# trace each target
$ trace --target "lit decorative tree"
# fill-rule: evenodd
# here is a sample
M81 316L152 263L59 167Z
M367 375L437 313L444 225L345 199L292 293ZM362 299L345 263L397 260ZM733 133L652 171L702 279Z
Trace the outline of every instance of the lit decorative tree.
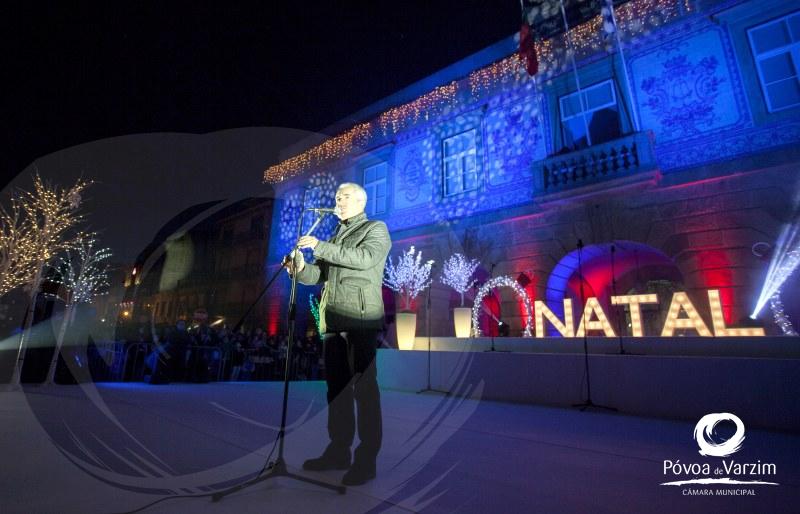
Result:
M26 337L32 325L35 300L45 272L53 257L62 251L74 248L83 236L79 234L74 234L73 229L84 217L78 213L81 200L81 193L90 183L80 179L67 190L44 182L37 173L34 177L33 191L21 191L12 200L12 221L14 209L18 209L17 218L23 237L14 244L14 254L10 261L18 260L30 271L21 283L30 291L29 307L20 339L12 384L19 384L25 355Z
M440 278L441 282L451 287L459 293L461 298L461 307L464 307L464 294L475 284L476 280L470 280L480 263L477 259L468 260L467 257L460 253L455 253L446 260L443 265L442 274Z
M434 261L430 260L423 264L421 260L421 252L415 254L415 249L412 245L408 250L399 257L396 265L389 258L385 270L384 285L401 295L404 301L404 310L410 310L411 302L420 292L431 284L430 275Z
M0 205L0 297L17 288L31 281L36 272L36 265L38 261L35 257L34 246L32 241L34 234L34 227L30 218L24 215L19 201L15 197L12 201L10 211Z
M108 280L109 266L105 261L111 257L111 251L107 248L99 249L95 247L96 241L93 234L86 234L75 246L73 250L67 250L66 257L61 258L56 268L56 275L54 282L61 284L62 298L65 302L66 308L48 373L47 382L52 383L55 373L58 356L62 347L65 334L69 326L74 321L75 309L78 304L89 303L97 296L107 294L109 285Z
M67 295L66 301L67 305L89 303L97 296L107 294L107 289L109 285L107 276L109 269L108 264L103 262L111 257L111 252L109 248L95 249L96 241L93 234L85 234L75 246L73 250L67 250L66 256L60 259L56 270L57 274L54 281L62 285Z

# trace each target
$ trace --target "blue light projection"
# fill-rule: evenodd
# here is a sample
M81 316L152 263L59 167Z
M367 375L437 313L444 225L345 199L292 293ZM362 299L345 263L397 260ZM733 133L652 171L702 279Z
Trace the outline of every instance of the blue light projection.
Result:
M432 127L430 133L434 136L423 141L424 154L430 156L429 166L431 170L428 175L432 177L432 195L424 216L420 221L442 225L450 225L462 218L475 213L485 192L485 153L482 126L483 110L471 105L472 110L461 113ZM457 193L448 195L445 190L445 166L449 166L450 190ZM446 153L444 145L451 144ZM453 177L461 177L453 182Z
M641 89L649 95L645 104L660 119L661 133L664 139L695 135L701 132L701 127L713 127L719 114L715 112L714 99L719 93L720 86L725 80L715 74L719 63L714 55L705 57L696 63L689 62L687 55L678 55L663 62L663 69L660 76L651 76L642 81Z
M567 54L555 50L558 64L530 79L497 83L482 96L460 96L434 117L417 120L390 140L370 141L371 148L388 148L380 157L390 165L388 208L381 216L393 230L436 224L450 226L477 213L500 210L530 202L534 199L533 164L545 158L553 149L550 139L558 122L558 112L549 112L547 99L553 98L552 79L564 73L572 73ZM630 72L634 100L639 110L642 129L654 131L659 169L668 170L728 159L733 156L800 140L800 122L793 120L767 125L753 125L729 32L702 16L695 16L682 22L655 28L629 42L626 64ZM474 153L476 176L451 178L449 195L445 190L446 156L443 147L448 138L471 131L475 133ZM281 224L296 220L299 197L290 195L282 213ZM295 229L281 226L282 243L287 246L294 237ZM327 228L323 227L319 235L326 236ZM355 170L352 162L343 165ZM578 66L583 68L587 63L579 61Z
M286 195L284 199L283 206L280 213L280 239L281 253L286 253L291 247L295 240L297 232L297 221L301 215L302 195L300 192L295 191Z
M733 89L731 74L728 68L720 32L712 29L678 41L669 42L648 53L634 59L631 64L633 80L638 93L642 125L655 131L658 143L695 136L735 124L742 118Z
M528 96L517 103L513 103L488 111L484 120L487 148L487 172L489 185L498 186L531 176L531 164L547 156L544 141L543 119L538 98Z
M656 154L661 171L691 167L703 163L724 161L738 155L751 154L769 148L800 142L800 121L788 118L776 123L755 125L751 117L747 93L742 82L741 75L758 73L751 63L734 52L730 33L704 17L697 17L684 24L672 25L636 42L630 54L629 67L635 101L640 108L642 128L653 130L656 136ZM760 98L749 98L750 102L764 101Z
M432 196L432 188L431 171L433 167L433 160L434 152L432 146L432 138L428 137L422 140L417 140L407 144L399 145L395 151L395 175L393 195L394 207L397 211L415 207L429 203Z
M546 157L546 121L541 97L532 83L528 83L521 91L507 91L492 98L484 109L472 109L426 129L422 128L398 143L394 150L394 179L392 183L392 214L386 220L391 230L433 223L449 226L475 213L521 203L531 200L532 162ZM450 195L445 192L445 161L453 161L445 153L443 145L455 139L464 139L467 135L474 136L474 152L462 151L464 159L474 159L474 163L457 162L459 173L450 173Z
M285 195L283 207L280 212L280 253L286 253L293 247L297 234L297 223L300 216L303 197L302 191L296 190ZM306 197L307 207L333 207L335 203L335 194L338 183L337 179L331 174L323 171L315 173L307 178L306 185L307 193ZM338 225L338 217L328 213L313 234L321 240L327 240L332 236ZM314 212L305 212L302 226L304 231L311 227L317 216ZM307 260L312 256L310 251L306 253Z

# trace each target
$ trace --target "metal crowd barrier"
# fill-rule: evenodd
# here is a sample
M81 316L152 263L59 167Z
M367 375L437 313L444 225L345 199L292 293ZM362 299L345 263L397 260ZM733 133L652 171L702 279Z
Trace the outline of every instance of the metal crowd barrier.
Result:
M123 343L113 341L107 342L95 342L86 348L86 355L88 368L93 380L100 381L117 381L121 379L122 371L121 365L124 360L123 355ZM66 354L62 351L62 357ZM74 358L79 359L76 355Z
M181 357L182 363L179 367L181 374L180 381L197 379L199 374L202 381L219 381L282 380L285 372L285 350L276 352L262 349L250 349L242 350L241 363L237 370L233 363L239 360L234 353L219 346L189 346ZM106 345L98 345L98 350L110 371L105 379L117 381L142 381L149 372L147 359L156 348L153 343L110 343ZM290 367L290 380L306 380L322 378L323 367L319 364L319 355L312 352L293 352L293 358ZM202 368L202 362L206 363L207 371L199 373ZM200 363L196 359L198 354L202 355Z

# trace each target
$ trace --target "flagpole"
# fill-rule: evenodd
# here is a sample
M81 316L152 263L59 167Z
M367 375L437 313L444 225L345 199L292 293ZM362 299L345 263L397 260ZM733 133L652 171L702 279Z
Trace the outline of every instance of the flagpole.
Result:
M569 27L564 7L563 0L559 0L560 8L565 27L565 33L567 40L571 61L576 82L577 90L580 102L583 120L586 134L587 146L591 146L592 144L588 126L588 122L586 118L586 107L577 68L574 53L575 55L574 49L569 31Z
M609 8L612 23L613 23L615 35L618 45L619 52L624 78L628 92L629 99L632 115L634 129L635 133L641 131L640 126L638 110L634 98L623 50L623 45L620 36L619 28L616 21L614 8L613 5L613 0L608 0L607 4Z

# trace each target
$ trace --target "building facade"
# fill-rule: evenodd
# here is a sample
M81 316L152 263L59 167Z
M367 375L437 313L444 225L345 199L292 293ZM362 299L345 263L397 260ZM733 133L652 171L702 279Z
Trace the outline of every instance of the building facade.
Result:
M618 6L615 14L622 53L614 35L604 38L600 16L536 44L540 72L529 77L517 55L518 36L513 36L352 116L360 122L333 127L334 136L323 144L287 149L285 161L265 171L265 180L275 187L276 207L272 222L269 262L274 266L293 243L304 190L311 188L306 204L330 207L337 183L346 181L362 183L369 195L368 216L386 221L391 231L394 257L412 245L439 263L457 250L479 260L478 285L491 277L509 276L518 282L532 300L543 300L560 316L564 297L578 305L595 296L624 336L631 312L611 305L611 295L657 293L662 303L643 306L645 335L658 335L672 292L686 291L710 327L712 322L705 291L718 289L725 321L732 326L748 318L763 285L769 254L761 250L774 247L783 227L795 221L800 155L800 10L795 2L633 0ZM508 322L511 335L521 335L528 318L522 299L512 289L500 287L486 297L481 322L483 333L496 333L496 319ZM431 335L453 336L451 309L461 301L456 293L435 280L431 292ZM286 285L268 300L268 318L280 319L286 307ZM302 324L314 288L301 288L299 315ZM768 308L759 315L767 331L779 334ZM790 315L796 310L795 294L787 288L782 299ZM316 233L324 239L336 228L330 219ZM395 308L390 291L385 293L390 322ZM426 334L425 316L418 316L418 335ZM424 313L425 302L417 301L417 313Z
M126 291L117 325L119 330L126 333L143 325L173 325L178 319L234 326L255 300L266 282L263 266L266 259L273 200L269 198L247 198L233 202L212 202L194 206L177 215L162 228L151 243L138 257L135 265L125 278ZM252 311L246 326L255 326L266 317L266 305L262 300Z

